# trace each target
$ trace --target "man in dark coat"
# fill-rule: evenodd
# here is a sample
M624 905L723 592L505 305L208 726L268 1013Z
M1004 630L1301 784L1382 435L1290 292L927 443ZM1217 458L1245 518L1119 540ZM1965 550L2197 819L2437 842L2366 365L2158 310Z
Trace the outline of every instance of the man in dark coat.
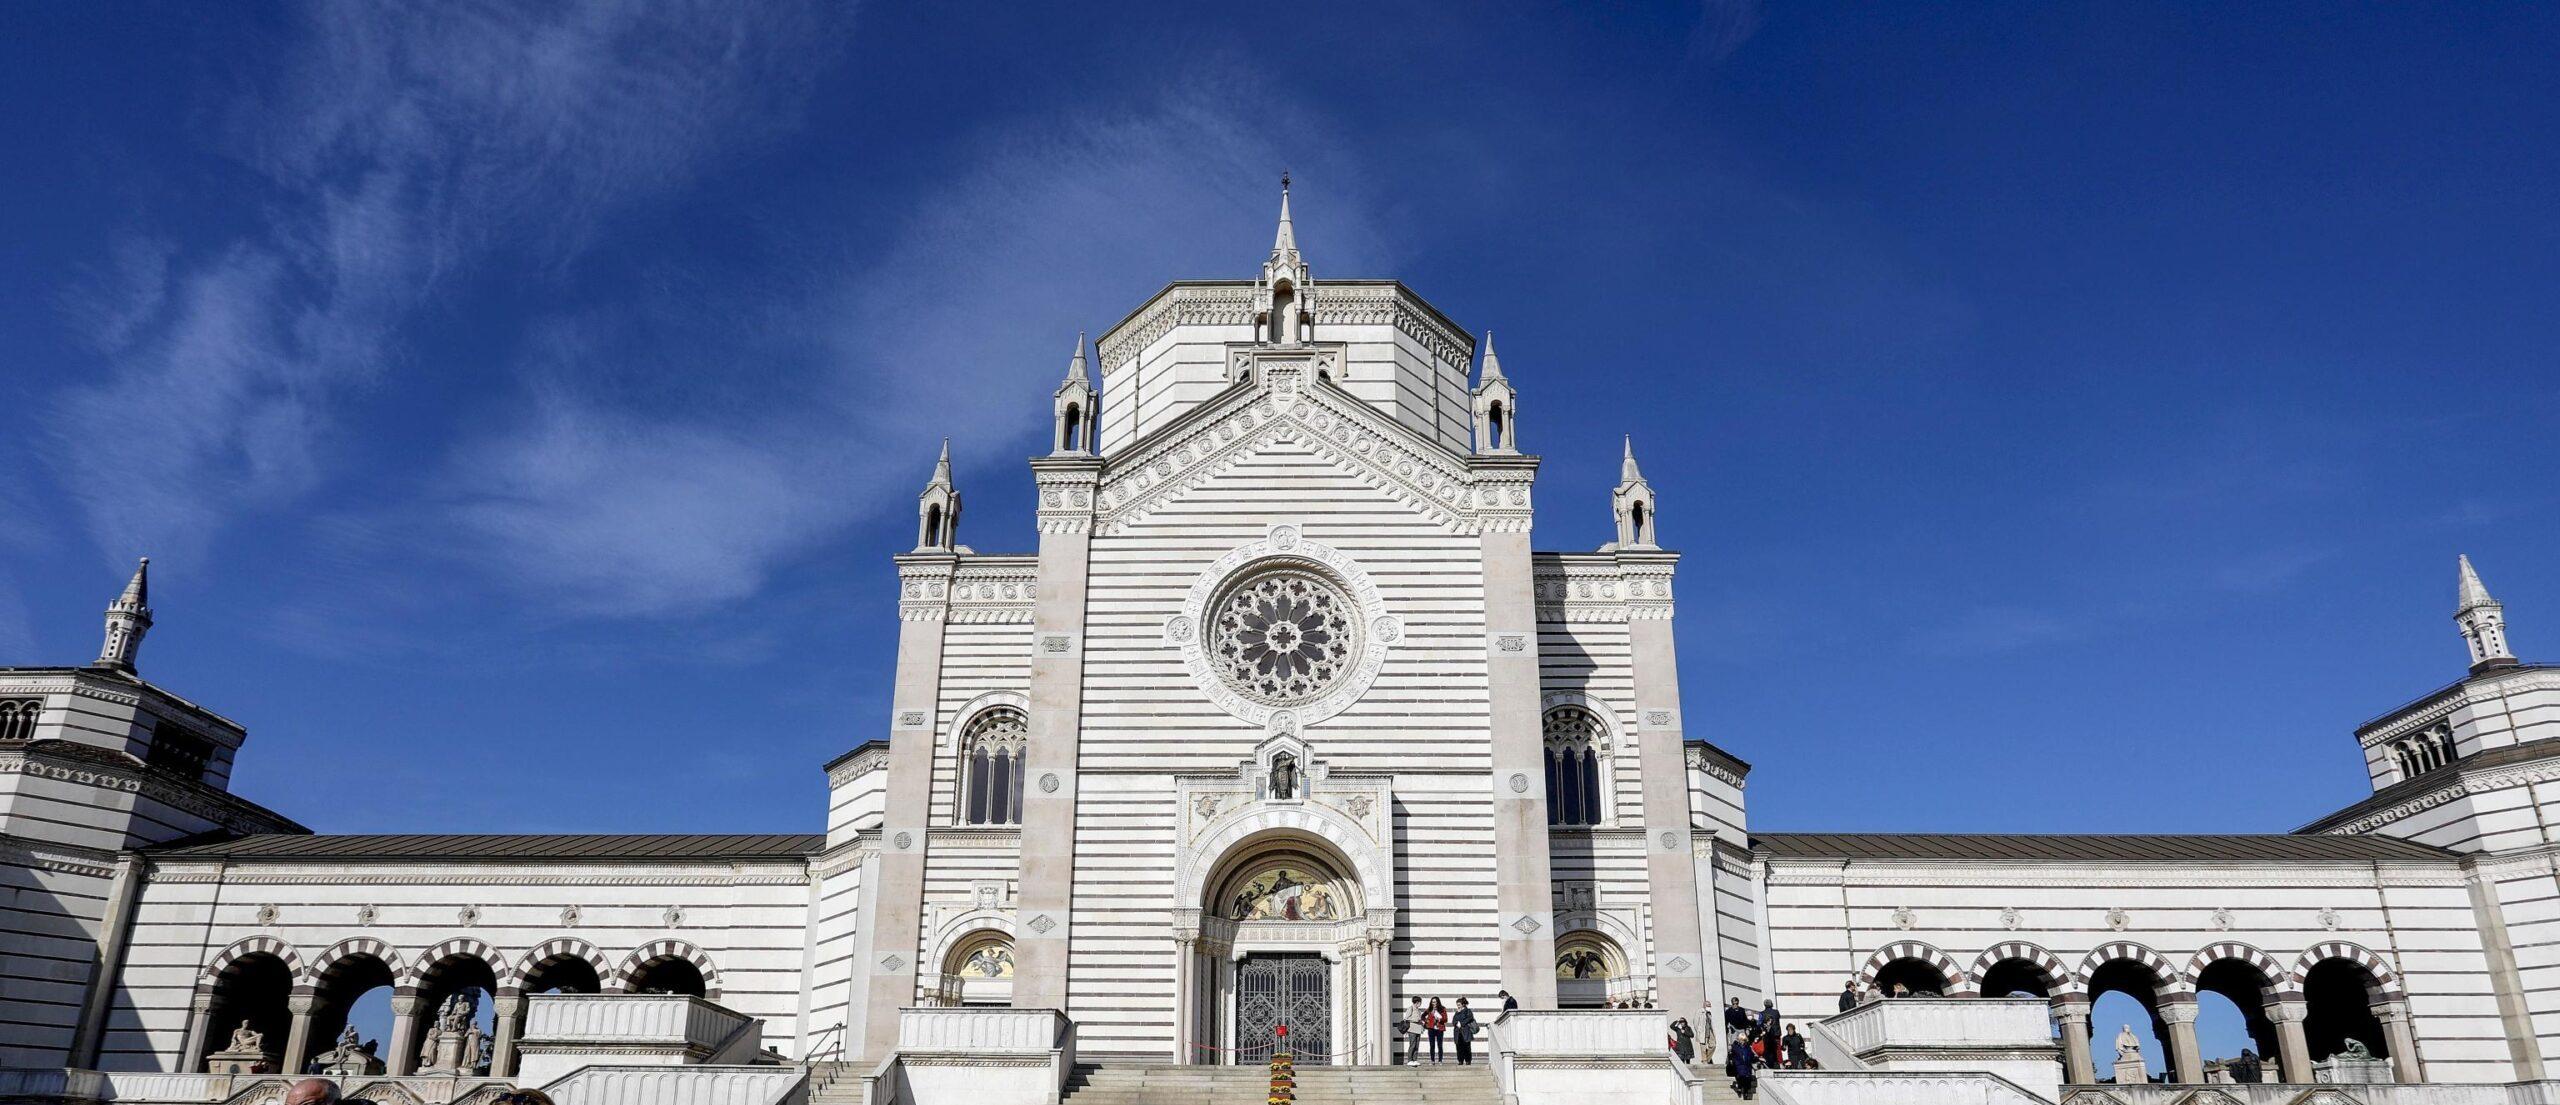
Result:
M1743 1100L1750 1100L1755 1097L1757 1080L1756 1069L1758 1058L1748 1041L1738 1039L1730 1046L1728 1054L1728 1069L1733 1072L1734 1089Z
M1853 979L1844 984L1844 988L1838 999L1838 1011L1843 1013L1853 1010L1859 1003L1857 982Z

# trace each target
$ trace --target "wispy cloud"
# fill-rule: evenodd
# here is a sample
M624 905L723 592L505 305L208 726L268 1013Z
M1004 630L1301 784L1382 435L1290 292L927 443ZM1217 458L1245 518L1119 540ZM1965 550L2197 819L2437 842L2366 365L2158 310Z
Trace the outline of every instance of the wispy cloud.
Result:
M2080 635L2085 627L2062 615L2032 608L1993 604L1966 611L1945 624L1916 634L1911 642L1914 650L1924 655L1945 658L1963 658L1989 655L2067 640Z
M135 230L69 312L109 362L105 378L61 392L49 456L95 540L111 551L199 549L235 513L293 500L322 479L337 406L348 391L402 361L394 339L405 321L452 276L504 248L557 264L614 210L687 181L716 153L786 128L833 38L834 7L775 3L623 4L597 0L560 6L312 4L277 85L247 96L223 130L227 149L261 172L274 190L257 230L226 243L181 251L145 230Z
M1125 117L1050 119L986 137L877 255L812 276L782 324L805 332L814 371L766 403L644 408L572 370L595 351L551 352L555 365L534 372L523 414L460 446L438 484L454 490L446 515L464 537L459 552L511 584L587 614L648 615L692 611L753 593L779 564L806 552L861 514L907 501L924 476L935 440L950 434L963 460L1022 454L1048 416L1048 398L1079 330L1098 331L1173 275L1248 274L1260 260L1281 164L1327 177L1329 186L1299 212L1313 263L1356 272L1382 261L1382 238L1360 202L1357 177L1301 150L1215 86L1194 86Z

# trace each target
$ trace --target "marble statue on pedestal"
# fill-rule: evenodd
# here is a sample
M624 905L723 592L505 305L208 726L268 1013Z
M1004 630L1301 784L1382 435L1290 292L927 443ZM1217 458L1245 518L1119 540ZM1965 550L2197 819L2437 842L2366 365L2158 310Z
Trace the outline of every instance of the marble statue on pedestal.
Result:
M487 1040L476 1024L477 1001L474 992L466 991L451 995L444 1003L421 1049L419 1073L426 1075L451 1075L468 1076L474 1074Z
M321 1064L321 1073L333 1078L346 1078L382 1075L385 1071L385 1063L377 1056L373 1047L363 1042L353 1026L348 1026L340 1033L336 1046L318 1057Z
M230 1041L224 1049L207 1057L207 1072L217 1074L244 1074L272 1072L277 1060L264 1048L263 1035L244 1021L233 1030Z
M2139 1038L2132 1033L2129 1025L2121 1025L2119 1033L2115 1039L2116 1057L2114 1063L2114 1076L2116 1084L2120 1085L2148 1083L2149 1076L2142 1052Z

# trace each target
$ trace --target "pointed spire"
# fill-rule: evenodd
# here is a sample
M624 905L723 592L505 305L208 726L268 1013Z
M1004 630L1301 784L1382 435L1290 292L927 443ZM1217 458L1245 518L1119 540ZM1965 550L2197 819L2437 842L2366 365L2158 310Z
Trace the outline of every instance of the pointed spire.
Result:
M2459 575L2457 599L2457 615L2479 607L2496 604L2466 554L2458 556Z
M105 612L105 631L101 651L93 666L129 672L134 670L140 644L152 623L152 614L148 606L148 557L141 558L135 572L119 597Z
M2454 619L2469 651L2474 675L2493 668L2514 666L2517 662L2507 638L2502 605L2492 597L2466 555L2458 557L2457 609Z
M1290 208L1289 193L1290 177L1285 170L1282 179L1282 191L1281 206L1273 253L1275 259L1295 255L1297 250Z
M1065 380L1069 382L1082 382L1089 379L1086 360L1087 334L1080 330L1075 349L1066 373Z
M929 486L937 485L947 487L952 485L952 470L948 437L942 440L940 453Z
M114 609L135 610L147 609L147 596L148 586L147 577L149 557L141 557L138 562L137 569L115 605Z
M1504 379L1494 344L1493 334L1489 329L1485 336L1484 350L1482 361L1481 379L1486 381Z
M1626 435L1624 441L1624 449L1622 457L1622 483L1633 483L1642 482L1644 478L1641 473L1632 451L1631 435Z

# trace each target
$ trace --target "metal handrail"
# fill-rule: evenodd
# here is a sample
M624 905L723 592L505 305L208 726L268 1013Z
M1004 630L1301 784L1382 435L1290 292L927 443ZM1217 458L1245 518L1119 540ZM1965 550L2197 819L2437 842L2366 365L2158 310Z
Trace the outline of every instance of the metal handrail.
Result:
M822 1060L829 1052L829 1047L833 1049L832 1053L838 1061L842 1059L847 1026L846 1022L840 1021L837 1025L822 1030L812 1038L800 1061L800 1065L806 1070ZM833 1042L829 1045L830 1037Z

